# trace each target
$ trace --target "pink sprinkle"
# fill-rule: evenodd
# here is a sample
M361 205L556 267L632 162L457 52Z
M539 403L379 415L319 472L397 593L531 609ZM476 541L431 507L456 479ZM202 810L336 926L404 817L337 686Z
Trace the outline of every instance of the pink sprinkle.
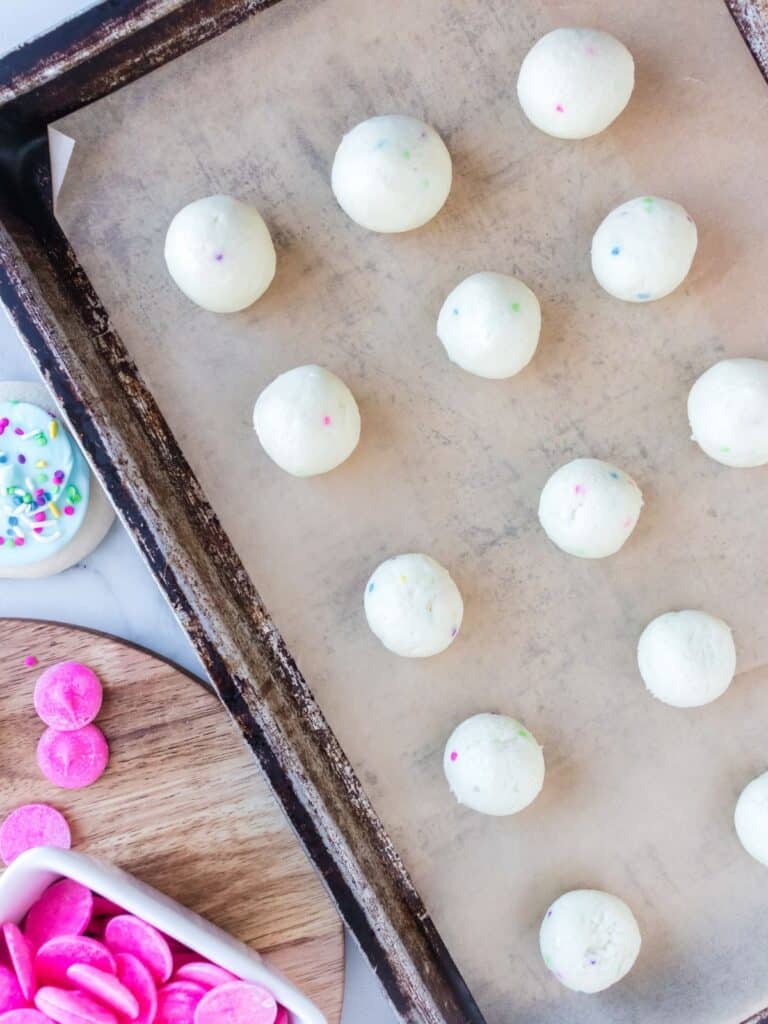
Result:
M17 435L21 435L24 433L23 429L17 427L16 429L15 427L14 433Z
M64 511L65 515L69 516L73 515L75 510L73 506L68 505L64 507Z
M323 422L325 426L327 426L331 424L331 420L330 416L326 415L323 418Z
M4 429L9 425L9 419L5 417L3 417L0 421L0 427Z
M597 51L596 50L593 46L590 45L586 47L586 51L587 55L591 56L595 56Z
M40 534L44 531L42 527L36 527L32 529L35 534Z
M557 112L562 113L564 112L564 108L562 104L557 104L555 108Z
M584 493L585 487L581 484L577 484L574 488L574 492L577 494L581 494Z
M34 517L33 517L36 522L43 522L46 518L46 514L42 511L38 511L40 512L35 513Z
M627 528L631 526L632 524L632 520L631 518L627 518L622 524L623 528Z
M0 546L4 545L5 543L5 538L1 537L0 538Z
M29 667L35 667L38 663L38 659L34 656L30 655L25 658L25 665Z
M23 546L25 542L24 538L20 537L16 537L14 540L14 544L19 547Z
M452 751L450 755L450 759L453 763L454 762L456 761L458 757L458 753L456 751Z

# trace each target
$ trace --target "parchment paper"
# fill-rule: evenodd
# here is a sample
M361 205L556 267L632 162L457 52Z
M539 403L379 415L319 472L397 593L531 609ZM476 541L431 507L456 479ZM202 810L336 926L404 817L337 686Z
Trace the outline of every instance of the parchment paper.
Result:
M696 376L723 355L767 356L768 90L720 0L577 2L286 0L249 22L58 125L77 142L59 204L64 227L362 779L489 1021L582 1024L723 1024L768 1004L768 872L741 851L730 822L740 787L768 766L768 632L765 531L768 470L731 470L711 462L690 442L684 402ZM373 112L406 111L429 119L445 137L455 161L455 185L445 210L426 228L397 238L365 233L337 209L327 179L341 133ZM589 142L559 142L528 125L514 97L517 68L535 37L561 24L596 24L622 37L637 59L637 87L629 109L609 131ZM192 306L167 278L161 252L167 223L183 203L219 190L259 202L280 252L277 277L266 296L244 315L214 316ZM346 379L361 404L364 431L358 452L327 477L294 481L268 461L251 430L252 402L275 374L308 361L324 364ZM700 248L687 284L665 301L634 307L609 298L592 279L588 257L592 232L613 205L649 192L683 201L700 227ZM434 335L443 296L465 275L482 268L516 273L541 296L544 324L540 348L530 367L508 382L483 382L450 365ZM626 898L641 922L644 948L632 975L607 993L589 998L567 992L545 971L536 945L539 921L552 898L577 885L605 888ZM542 795L527 811L506 820L487 819L455 805L442 778L441 748L455 723L486 708L521 717L545 746L547 777ZM465 626L448 653L423 662L398 659L384 650L366 628L361 597L368 574L385 555L423 549L450 567L466 598ZM635 535L618 556L592 564L566 556L549 543L536 522L538 492L552 470L579 454L612 459L639 479L647 502ZM681 607L706 608L734 625L740 674L724 698L701 710L675 711L647 697L635 666L635 640L653 615Z

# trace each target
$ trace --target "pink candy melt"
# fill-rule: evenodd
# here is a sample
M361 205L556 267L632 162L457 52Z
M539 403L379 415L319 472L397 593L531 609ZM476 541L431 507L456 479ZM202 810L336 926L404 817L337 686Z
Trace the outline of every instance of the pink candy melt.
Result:
M206 989L201 986L188 981L176 981L164 986L158 991L158 1008L155 1024L195 1024L196 1018L196 1010L206 993Z
M176 968L174 980L183 980L193 982L207 989L238 980L234 975L217 965L207 962L193 961Z
M91 918L93 901L91 893L87 888L76 882L69 879L64 879L51 886L33 906L28 913L25 926L25 934L35 948L38 948L50 939L61 936L78 936L84 932Z
M137 1000L139 1011L133 1024L154 1024L157 1012L157 990L152 976L148 970L140 961L130 954L118 953L115 957L118 979L126 988L130 990Z
M24 999L28 1001L32 999L36 990L36 982L33 967L32 953L29 942L14 923L5 923L2 928L3 934L11 965Z
M198 1005L194 1020L196 1024L220 1024L224 1020L229 1024L274 1024L277 1017L277 1004L269 991L259 985L238 981L215 988L208 992Z
M51 987L44 987L38 993L35 999L35 1006L57 1024L117 1024L117 1017L93 999L81 992Z
M125 914L114 917L108 922L104 934L105 943L113 953L128 953L134 956L146 966L156 981L163 982L168 981L173 969L173 959L171 951L164 937L153 927L135 916Z
M20 987L17 979L13 971L8 967L0 964L0 1014L5 1014L10 1011L21 1008L26 1007L26 1001Z
M47 985L68 985L68 970L72 964L86 965L108 973L115 973L116 965L114 958L101 942L85 936L62 936L50 940L39 949L34 959L34 970L39 983Z
M110 1009L120 1015L126 1016L131 1020L135 1020L139 1013L139 1003L133 993L112 974L84 964L77 963L70 966L67 971L67 978L75 987L96 999Z
M49 728L43 734L37 746L37 762L44 776L53 784L66 789L81 789L95 782L105 770L110 755L104 736L96 726L90 724L72 731L61 731Z
M7 866L22 853L37 846L46 846L67 849L71 847L71 837L70 830L65 818L55 809L45 804L30 804L22 806L11 812L0 827L0 858Z
M69 731L79 729L91 723L97 716L101 707L103 694L101 684L97 676L86 666L74 661L58 663L48 669L38 678L34 692L35 711L45 724L59 731Z
M50 1024L50 1018L37 1010L28 1008L14 1010L4 1014L0 1018L3 1024Z

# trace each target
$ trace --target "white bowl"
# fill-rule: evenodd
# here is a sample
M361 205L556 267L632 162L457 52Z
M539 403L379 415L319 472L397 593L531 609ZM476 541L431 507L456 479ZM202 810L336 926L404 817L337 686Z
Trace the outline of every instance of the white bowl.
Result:
M46 847L38 847L19 856L0 877L0 921L20 922L30 907L52 883L63 877L74 880L147 922L197 953L243 979L264 985L290 1013L293 1024L328 1024L321 1012L286 979L265 964L257 953L208 921L120 869L83 854Z

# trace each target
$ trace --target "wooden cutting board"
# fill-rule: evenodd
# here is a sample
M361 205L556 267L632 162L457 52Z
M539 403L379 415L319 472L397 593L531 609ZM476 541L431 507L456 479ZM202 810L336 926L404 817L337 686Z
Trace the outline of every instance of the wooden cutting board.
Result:
M54 805L65 814L73 831L73 848L112 861L212 921L255 948L317 1003L332 1024L339 1024L343 991L343 935L340 920L272 797L263 778L213 696L188 673L148 652L113 638L68 626L19 620L0 620L0 649L4 658L0 685L0 816L24 802L41 801ZM58 790L44 779L36 765L35 747L44 727L34 712L32 697L35 680L46 666L62 660L80 660L99 674L105 689L104 705L98 721L112 750L108 770L96 784L82 791ZM24 663L29 656L39 661L33 668Z

